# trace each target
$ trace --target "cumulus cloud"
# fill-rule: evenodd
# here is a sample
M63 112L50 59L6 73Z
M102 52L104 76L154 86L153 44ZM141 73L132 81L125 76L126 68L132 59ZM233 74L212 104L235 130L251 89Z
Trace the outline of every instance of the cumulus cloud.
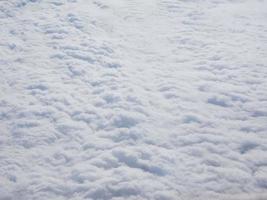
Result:
M190 1L141 1L63 0L59 1L29 0L0 1L0 200L87 199L97 200L150 199L160 200L213 199L248 199L262 200L267 198L267 136L267 83L266 2L242 0Z

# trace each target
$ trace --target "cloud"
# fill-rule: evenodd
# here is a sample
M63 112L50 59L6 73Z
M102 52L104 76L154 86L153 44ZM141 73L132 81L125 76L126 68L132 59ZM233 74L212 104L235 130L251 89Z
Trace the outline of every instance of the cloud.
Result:
M64 0L60 1L26 0L0 1L0 196L0 200L86 199L99 200L147 199L164 200L209 199L262 200L267 198L267 141L265 135L267 131L266 26L266 1L227 0L205 1L140 1Z

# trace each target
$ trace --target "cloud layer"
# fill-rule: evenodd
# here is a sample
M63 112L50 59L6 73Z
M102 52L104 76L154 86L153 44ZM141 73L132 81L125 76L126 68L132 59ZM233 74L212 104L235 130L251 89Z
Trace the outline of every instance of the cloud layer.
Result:
M195 199L254 199L258 200L267 198L267 66L267 48L266 1L232 0L200 1L196 0L153 0L149 1L133 0L92 1L82 0L12 0L0 2L0 200L39 200L92 199L115 200L130 199L180 200Z

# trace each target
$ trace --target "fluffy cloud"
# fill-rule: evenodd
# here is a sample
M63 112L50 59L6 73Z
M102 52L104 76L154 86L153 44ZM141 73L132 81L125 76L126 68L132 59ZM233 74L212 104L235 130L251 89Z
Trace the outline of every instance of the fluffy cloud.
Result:
M60 1L26 0L11 0L0 2L0 192L0 200L63 199L110 199L114 200L131 199L153 199L157 200L186 199L253 199L262 200L267 198L267 140L265 135L267 131L267 84L266 1L231 0L203 1L140 1L64 0Z

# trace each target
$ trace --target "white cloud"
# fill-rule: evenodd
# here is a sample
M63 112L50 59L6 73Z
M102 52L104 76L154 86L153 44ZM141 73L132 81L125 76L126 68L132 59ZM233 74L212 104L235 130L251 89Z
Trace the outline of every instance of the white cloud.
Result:
M201 1L194 0L188 1L141 1L64 0L60 1L28 0L0 1L0 192L0 200L63 199L110 199L114 200L131 199L153 199L157 200L186 199L243 199L263 200L267 198L267 140L265 135L267 131L267 84L266 1L231 0Z

